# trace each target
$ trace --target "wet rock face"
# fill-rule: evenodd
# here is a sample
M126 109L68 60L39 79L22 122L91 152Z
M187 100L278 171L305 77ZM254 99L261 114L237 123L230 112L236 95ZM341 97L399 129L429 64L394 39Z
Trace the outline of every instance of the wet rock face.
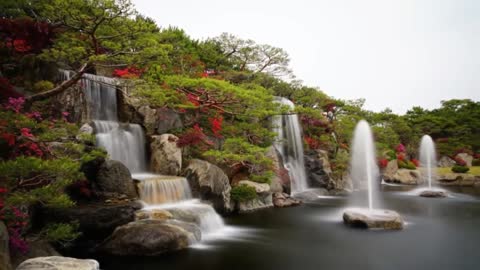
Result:
M130 223L117 228L114 233L101 244L98 251L109 254L121 256L156 256L167 252L180 250L188 247L191 238L190 234L183 225L167 223L157 220L143 220Z
M332 177L332 172L331 170L327 152L320 150L316 150L314 151L309 151L305 156L305 165L308 179L309 183L312 187L317 187L330 189L334 188Z
M41 257L30 259L24 262L18 266L17 270L100 270L99 264L97 261L89 259L78 259L66 257L56 256L49 257Z
M182 167L182 154L181 149L177 145L178 138L174 135L170 134L164 134L159 136L152 136L151 139L150 149L151 151L151 160L150 164L153 172L165 175L172 175L176 176L180 174Z
M301 203L301 201L289 196L288 194L284 193L274 193L273 196L273 203L275 207L280 208L295 206L300 205Z
M388 177L383 178L387 182L404 184L409 185L416 185L421 183L422 181L421 175L420 171L416 170L400 169L398 169L394 174Z
M138 197L136 191L134 181L132 180L130 172L127 167L118 161L112 160L107 160L99 167L94 183L94 188L97 193L102 197L110 198L117 197L124 195L130 198L134 198Z
M403 219L397 212L389 210L377 209L373 210L363 209L347 209L343 215L343 219L345 224L353 227L373 229L377 229L398 230L403 229L404 223Z
M273 202L272 193L270 189L270 185L265 183L258 183L248 180L242 180L238 182L238 185L246 185L255 188L257 196L255 199L243 202L237 202L236 209L241 213L245 213L260 210L262 209L274 207Z
M203 200L211 201L216 211L223 213L227 213L233 210L231 203L230 194L231 188L228 176L217 166L205 161L197 159L192 159L183 174L187 179L192 190L192 195L195 197L199 197Z
M170 132L175 129L179 129L183 128L183 124L180 115L174 111L169 109L155 109L148 106L140 106L137 110L143 119L142 123L146 130L148 135L157 134L161 134L165 133Z

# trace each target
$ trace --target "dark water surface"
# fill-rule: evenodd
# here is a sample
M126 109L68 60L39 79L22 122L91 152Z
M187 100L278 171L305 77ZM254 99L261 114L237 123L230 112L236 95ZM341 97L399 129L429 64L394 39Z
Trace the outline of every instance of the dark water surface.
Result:
M346 204L346 199L339 197L324 198L295 208L277 209L270 209L250 214L226 218L226 224L253 229L247 233L232 240L220 240L208 243L209 248L193 248L175 253L156 257L136 258L127 257L105 258L98 258L102 269L110 270L211 269L263 269L353 269L357 270L396 269L406 270L417 269L430 269L434 270L449 269L480 269L480 190L468 188L452 190L454 197L441 199L423 198L399 191L403 187L387 187L382 193L385 208L395 210L402 214L408 224L403 231L382 231L355 229L344 226L341 220L342 211Z

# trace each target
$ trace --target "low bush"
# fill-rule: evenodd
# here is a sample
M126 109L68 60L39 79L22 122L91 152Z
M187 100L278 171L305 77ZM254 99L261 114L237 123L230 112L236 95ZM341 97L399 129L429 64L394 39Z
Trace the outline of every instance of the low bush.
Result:
M470 170L469 168L465 166L456 165L454 166L453 166L451 170L453 171L451 172L458 173L465 173L469 171Z
M244 184L241 185L233 187L230 193L233 200L239 202L243 202L252 200L257 198L257 196L255 188Z
M415 170L416 168L415 164L412 161L398 160L398 167L400 168L412 170Z

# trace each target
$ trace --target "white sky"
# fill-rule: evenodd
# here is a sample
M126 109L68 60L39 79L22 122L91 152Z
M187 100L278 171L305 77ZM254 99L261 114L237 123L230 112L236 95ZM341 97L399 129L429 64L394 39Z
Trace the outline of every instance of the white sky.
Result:
M141 13L156 20L160 27L177 26L185 30L191 37L201 39L217 36L223 32L231 33L245 39L251 39L285 49L290 55L292 68L296 76L309 86L318 86L327 94L337 98L347 99L366 98L366 109L380 111L387 107L398 113L403 113L414 105L430 108L440 107L440 100L455 98L469 98L480 101L480 1L474 0L243 0L239 1L219 0L174 0L168 1L132 0Z

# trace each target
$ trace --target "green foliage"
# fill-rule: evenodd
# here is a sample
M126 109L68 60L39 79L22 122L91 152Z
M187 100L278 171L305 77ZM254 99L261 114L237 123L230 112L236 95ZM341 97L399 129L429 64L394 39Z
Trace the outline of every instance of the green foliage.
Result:
M411 170L415 170L416 168L415 164L412 161L398 160L398 167L401 168Z
M47 90L51 89L55 86L54 85L52 82L43 80L35 83L33 87L33 91L37 93L46 91Z
M350 157L349 158L349 153L345 150L339 150L334 158L331 162L334 179L341 179L348 169Z
M232 188L230 192L231 196L231 198L235 201L240 202L244 202L252 200L257 198L257 196L255 188L247 185L246 184L242 184Z
M80 159L82 163L87 163L96 159L103 158L107 158L108 154L107 153L104 149L96 148L90 151L85 153Z
M86 133L81 133L77 135L78 140L82 143L88 145L95 145L96 141L96 139L95 135Z
M466 166L454 165L451 169L452 172L457 173L467 173L470 169Z
M59 244L65 247L71 245L69 244L82 234L78 232L79 224L77 223L72 223L68 224L62 223L52 223L45 226L42 230L41 234L47 241Z

